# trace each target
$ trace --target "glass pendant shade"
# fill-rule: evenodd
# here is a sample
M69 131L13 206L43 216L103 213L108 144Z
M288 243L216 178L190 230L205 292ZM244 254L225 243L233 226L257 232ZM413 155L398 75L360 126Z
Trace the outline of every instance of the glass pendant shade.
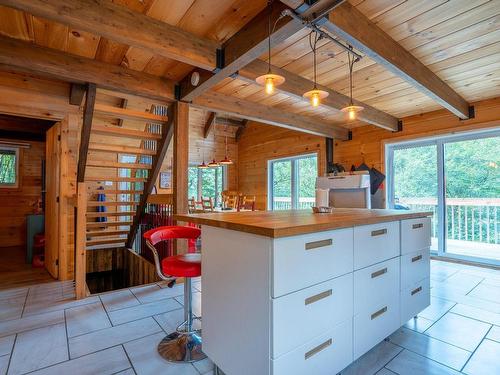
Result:
M303 97L309 99L312 106L317 108L320 104L322 99L328 97L329 93L325 91L317 89L313 89L303 94Z
M348 113L348 116L349 120L355 120L357 116L357 113L363 110L365 108L361 106L355 106L357 105L350 104L350 105L345 107L341 109L342 112L347 113Z
M269 95L274 93L274 89L285 82L285 78L282 76L276 74L268 73L267 74L256 77L256 82L260 85L261 85L265 87L265 92Z

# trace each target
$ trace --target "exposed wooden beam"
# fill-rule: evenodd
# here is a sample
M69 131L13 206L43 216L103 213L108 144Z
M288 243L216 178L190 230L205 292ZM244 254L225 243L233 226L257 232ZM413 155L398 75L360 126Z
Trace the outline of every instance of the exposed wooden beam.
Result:
M78 165L77 170L77 183L84 182L85 178L85 173L87 161L87 157L89 148L90 136L96 96L96 85L92 83L88 83L86 91L86 98L85 107L83 115L83 122L81 132L79 151Z
M71 55L60 51L39 46L7 37L0 37L0 64L23 72L56 78L61 80L78 83L84 83L91 82L98 83L100 87L107 89L141 96L163 102L169 102L174 100L174 82L148 74L82 57Z
M162 124L162 138L158 143L156 154L154 157L154 161L150 170L149 171L147 181L145 182L143 191L133 221L126 243L126 247L130 248L134 242L140 222L142 221L149 195L150 195L156 182L169 145L172 139L174 132L174 127L173 120L175 116L173 108L177 105L173 104L168 107L168 115L169 121Z
M204 138L206 139L211 131L215 124L215 120L216 116L215 112L210 112L209 116L205 124L204 131Z
M174 109L174 122L175 126L174 147L173 152L174 156L173 163L173 198L174 214L188 213L187 203L188 191L188 183L187 172L189 165L189 105L181 102L177 102Z
M177 27L168 24L134 11L124 6L118 5L109 0L0 0L0 4L27 12L37 16L71 26L78 30L83 30L128 45L148 50L155 54L167 57L209 70L216 68L216 51L219 45L214 41L196 36Z
M82 84L78 84L72 83L70 89L70 97L69 101L71 105L76 105L80 106L82 103L86 90L86 86Z
M160 123L168 122L168 118L165 116L158 115L148 112L141 111L121 108L103 104L95 104L95 113L101 115L108 117L117 118L125 120L145 121L149 122Z
M284 76L286 79L284 83L276 88L276 90L284 93L298 99L309 101L302 96L305 90L312 87L312 82L301 76L273 66L273 72ZM362 106L365 108L358 115L360 120L368 123L388 130L395 131L398 129L398 119L395 117L368 105L357 100L353 100L354 104ZM328 97L322 100L322 106L330 109L339 110L349 105L349 97L327 87L317 84L318 89L323 90L329 93ZM239 71L239 78L249 82L254 82L255 78L266 68L266 63L260 60L255 60Z
M393 73L402 78L462 119L469 119L469 104L457 93L434 73L373 22L368 19L364 14L348 2L344 2L329 14L329 18L322 23L323 28L338 36L358 50L386 68Z
M191 80L191 73L186 76L181 83L181 99L185 101L191 101L220 82L224 79L230 76L260 56L268 50L268 24L269 10L266 8L258 14L233 36L222 46L224 53L224 65L214 74L208 74L197 70L200 74L200 83L196 86L192 85ZM272 13L271 17L272 23L271 28L278 19L271 37L271 48L279 44L303 28L302 23L289 17L280 18L282 11L290 8L279 2L275 2L272 6Z
M235 134L235 141L238 143L246 129L246 125L247 127L248 120L244 120L242 124L243 125L239 127Z
M216 117L215 120L216 123L221 125L230 126L234 126L239 127L243 126L243 124L244 120L236 120L236 119L220 117Z
M344 140L348 140L348 130L344 128L334 125L330 122L311 117L296 114L253 102L248 101L214 92L207 92L193 101L193 105L204 109L235 116L268 124L337 139Z

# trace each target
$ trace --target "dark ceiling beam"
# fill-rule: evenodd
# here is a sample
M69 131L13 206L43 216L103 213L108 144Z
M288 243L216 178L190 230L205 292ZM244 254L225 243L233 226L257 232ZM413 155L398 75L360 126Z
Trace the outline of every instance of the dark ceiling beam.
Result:
M242 124L243 125L239 127L235 134L235 141L238 142L240 142L239 141L243 135L246 129L246 128L248 121L249 120L244 120Z
M76 105L80 106L82 103L85 93L86 89L86 85L72 83L70 89L70 97L69 101L71 105Z
M92 83L89 83L86 88L86 95L85 106L83 114L83 121L81 131L78 162L77 171L77 182L85 182L85 174L90 140L90 136L94 112L94 109L96 97L96 85Z

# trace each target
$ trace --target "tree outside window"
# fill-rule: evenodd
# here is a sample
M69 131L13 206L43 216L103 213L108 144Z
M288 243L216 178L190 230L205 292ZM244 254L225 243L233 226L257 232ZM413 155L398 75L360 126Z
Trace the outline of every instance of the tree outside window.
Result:
M0 188L18 188L18 181L19 149L17 148L6 147L2 147L0 150Z

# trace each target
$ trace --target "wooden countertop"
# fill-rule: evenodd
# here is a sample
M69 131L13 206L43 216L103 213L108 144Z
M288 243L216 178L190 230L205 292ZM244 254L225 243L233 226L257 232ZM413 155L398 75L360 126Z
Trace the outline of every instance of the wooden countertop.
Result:
M331 213L315 214L308 210L270 211L238 212L220 212L197 214L174 215L176 220L228 229L276 238L303 234L376 223L432 216L432 212L425 212L402 210L371 209L355 209L337 208Z

